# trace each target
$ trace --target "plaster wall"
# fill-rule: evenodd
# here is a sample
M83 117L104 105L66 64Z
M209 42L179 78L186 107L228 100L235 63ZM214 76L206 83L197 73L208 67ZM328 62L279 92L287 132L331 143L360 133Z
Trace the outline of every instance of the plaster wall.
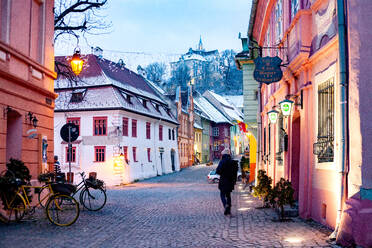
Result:
M1 12L6 15L0 27L0 71L0 171L5 169L7 149L12 149L11 142L7 148L7 137L14 137L12 132L20 132L21 140L16 142L21 148L21 154L17 155L29 168L34 180L41 171L43 164L41 154L42 149L40 143L42 137L46 137L48 142L47 153L47 163L51 164L53 160L53 114L55 96L53 80L56 76L54 72L54 49L51 49L53 45L54 18L53 13L54 1L44 1L40 3L36 1L18 0L20 1L4 1L10 3L8 11ZM27 131L34 128L25 117L30 112L39 120L33 138ZM11 123L7 123L7 116L12 113L19 115L19 124L16 129Z
M73 147L76 147L76 162L72 164L72 170L75 174L74 181L79 182L81 178L75 173L85 171L86 173L93 172L97 172L97 177L104 180L107 185L115 185L129 183L137 180L156 176L173 172L171 161L171 150L175 150L175 171L180 170L178 157L177 138L169 140L168 133L168 129L175 130L176 125L121 110L114 111L74 112L63 113L59 112L55 113L55 154L59 156L62 171L67 173L69 169L66 157L67 143L63 142L59 134L61 128L66 122L66 117L79 117L81 134L78 139L73 143ZM103 116L107 117L108 128L107 129L107 136L93 136L93 117L98 117ZM106 146L105 162L95 162L94 146ZM128 146L128 163L117 158L121 151L119 147ZM128 136L121 135L122 120L123 116L129 119ZM137 137L132 137L132 119L137 119ZM146 139L146 122L151 122L151 139ZM159 141L159 125L163 125L163 140ZM136 155L137 161L134 161L132 147L136 147ZM148 159L147 148L151 149L150 162ZM119 132L117 133L117 127L119 127Z
M362 198L366 198L372 200L372 155L370 147L372 143L372 130L370 126L372 121L372 117L370 107L372 103L370 81L372 76L371 63L372 50L371 43L372 37L370 13L372 12L372 6L368 1L352 0L348 2L348 27L349 69L349 105L350 155L349 190L349 197L354 195L362 189Z

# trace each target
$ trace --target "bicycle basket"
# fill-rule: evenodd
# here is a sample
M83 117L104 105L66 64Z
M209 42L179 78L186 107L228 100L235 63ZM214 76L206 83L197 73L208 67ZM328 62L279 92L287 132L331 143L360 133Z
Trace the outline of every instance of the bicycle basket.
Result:
M86 181L88 187L94 188L95 189L99 188L103 188L104 184L105 183L101 180L97 179L94 180L88 179Z
M54 193L61 194L70 195L76 191L76 186L70 184L60 183L55 183L51 185L52 189Z

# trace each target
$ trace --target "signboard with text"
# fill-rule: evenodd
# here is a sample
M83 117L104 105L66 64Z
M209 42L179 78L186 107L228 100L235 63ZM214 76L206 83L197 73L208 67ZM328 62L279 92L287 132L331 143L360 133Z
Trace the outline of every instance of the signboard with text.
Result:
M275 56L277 57L259 57L254 60L255 64L254 79L259 82L262 83L269 84L280 81L282 78L283 74L280 67L282 61L279 57Z

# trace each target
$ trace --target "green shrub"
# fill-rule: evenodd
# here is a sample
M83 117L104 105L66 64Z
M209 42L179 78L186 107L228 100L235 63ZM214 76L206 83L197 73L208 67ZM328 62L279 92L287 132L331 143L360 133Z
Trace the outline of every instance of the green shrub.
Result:
M294 203L294 190L291 184L292 183L287 180L286 180L282 177L278 183L277 183L268 197L271 205L276 208L277 208L281 211L279 211L280 217L279 215L280 220L284 220L284 205L288 204L292 206Z
M19 179L23 181L24 183L29 185L30 183L31 177L29 169L25 166L23 162L19 160L10 158L10 162L6 164L7 169L0 177L0 193L4 208L6 207L4 202L6 197L7 199L11 199L17 191L18 187L15 183L15 179ZM31 192L30 189L26 189L27 196L30 201L32 200Z
M257 180L257 186L253 187L253 196L258 198L263 201L263 207L267 206L269 199L268 201L268 196L271 194L272 188L271 186L272 180L269 176L266 175L266 171L262 170L260 170L258 171Z

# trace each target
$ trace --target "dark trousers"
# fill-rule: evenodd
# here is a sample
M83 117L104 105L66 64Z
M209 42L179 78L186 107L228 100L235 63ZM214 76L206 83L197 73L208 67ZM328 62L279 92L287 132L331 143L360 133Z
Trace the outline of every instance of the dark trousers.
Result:
M220 191L220 195L222 203L224 207L224 209L227 205L231 207L231 192L228 192Z

